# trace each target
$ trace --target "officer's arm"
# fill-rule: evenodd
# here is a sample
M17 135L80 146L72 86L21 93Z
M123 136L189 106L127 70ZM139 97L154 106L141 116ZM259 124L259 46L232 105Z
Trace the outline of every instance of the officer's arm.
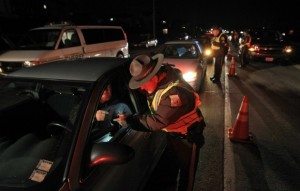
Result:
M177 87L173 87L168 93L163 96L157 109L156 113L152 115L146 115L141 118L140 119L141 123L147 128L153 131L160 130L166 127L170 124L175 122L182 116L194 109L195 99L194 94L191 92L183 88Z

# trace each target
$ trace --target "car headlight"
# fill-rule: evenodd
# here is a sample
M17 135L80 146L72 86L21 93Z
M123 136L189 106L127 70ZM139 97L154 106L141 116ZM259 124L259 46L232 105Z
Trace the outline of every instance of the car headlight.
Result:
M208 48L204 50L204 54L205 56L209 56L212 55L212 50L209 48Z
M286 53L291 53L293 50L291 46L286 46L283 51Z
M190 72L185 73L183 74L183 78L186 82L190 82L195 80L197 76L197 73L195 72L190 71Z
M249 50L249 51L254 52L255 51L259 51L259 47L256 45L254 45L250 47Z
M36 65L40 62L36 61L25 61L23 64L24 67L31 67Z

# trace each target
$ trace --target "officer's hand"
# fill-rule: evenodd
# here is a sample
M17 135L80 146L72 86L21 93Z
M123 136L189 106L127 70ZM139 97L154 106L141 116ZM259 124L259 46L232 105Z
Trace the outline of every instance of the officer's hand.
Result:
M107 114L110 114L106 111L102 110L97 110L96 115L95 116L97 121L104 121Z
M124 114L118 114L118 118L113 119L113 121L115 121L119 123L119 125L125 128L129 126L128 125L126 121L126 115Z

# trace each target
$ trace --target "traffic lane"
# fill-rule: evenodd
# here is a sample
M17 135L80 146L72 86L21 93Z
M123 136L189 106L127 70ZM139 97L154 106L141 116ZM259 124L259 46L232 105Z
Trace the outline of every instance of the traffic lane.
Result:
M242 92L231 83L234 80L239 80L238 76L236 77L228 77L228 75L225 75L225 105L224 138L224 191L245 190L270 190L267 183L264 173L262 159L258 147L250 142L246 143L235 142L231 142L228 137L228 132L229 128L236 128L235 123L237 114L239 110L243 96L244 96ZM225 73L228 73L230 64L228 61L225 68ZM246 131L246 127L237 132Z
M236 116L242 100L243 95L249 96L249 127L255 138L255 143L259 152L261 159L262 168L265 172L258 171L258 176L265 180L270 190L295 190L299 185L295 179L300 176L299 171L299 148L296 141L299 140L299 131L297 128L300 123L298 116L300 105L299 106L300 91L298 85L300 81L299 70L299 65L282 66L271 63L254 63L242 69L238 69L238 78L231 78L230 83L231 99L233 116ZM249 170L244 164L242 167ZM240 94L235 94L232 92L240 92ZM253 175L248 178L254 179ZM244 160L249 160L245 156ZM234 151L239 153L242 151Z
M196 174L195 181L194 190L209 191L213 190L215 191L219 191L223 190L223 151L224 129L224 72L221 78L221 84L215 84L210 81L210 77L213 76L214 70L214 63L209 63L207 68L207 72L204 81L203 85L200 92L200 97L202 102L202 106L200 108L202 112L207 126L204 131L205 145L201 148L199 158L199 162Z
M155 51L157 48L157 47L142 48L138 47L133 47L129 49L130 53L130 57L134 58L135 57L141 54L146 54L148 55Z

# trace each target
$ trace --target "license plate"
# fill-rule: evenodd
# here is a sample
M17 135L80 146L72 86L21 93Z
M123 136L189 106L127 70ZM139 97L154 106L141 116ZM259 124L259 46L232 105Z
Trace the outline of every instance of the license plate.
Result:
M265 61L270 62L271 62L275 59L272 57L267 57L266 56Z

